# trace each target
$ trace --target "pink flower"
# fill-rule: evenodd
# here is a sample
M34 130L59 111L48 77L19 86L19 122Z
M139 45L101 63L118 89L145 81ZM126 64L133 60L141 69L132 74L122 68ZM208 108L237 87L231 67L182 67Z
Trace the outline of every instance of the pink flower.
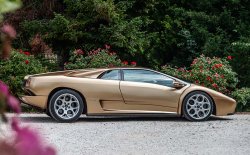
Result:
M99 48L94 52L98 52L97 53L101 51L103 49Z
M197 63L198 59L194 59L191 65L191 66Z
M25 55L30 56L30 52L26 52L28 51L24 52Z
M107 50L110 49L111 46L106 44L105 43L105 47Z
M25 64L29 64L29 61L27 60L25 60Z
M217 68L219 68L223 66L223 64L216 64L212 67Z
M231 56L227 56L228 61L229 60L232 60L234 58Z
M13 40L16 36L16 32L14 28L10 25L6 25L8 24L4 25L1 29L2 32L11 38L13 38Z
M76 49L73 53L76 55L83 55L84 53L84 51L80 49Z
M20 113L21 111L20 104L18 100L13 96L8 96L8 104L13 111L17 113Z
M4 95L5 98L6 96L7 102L7 103L12 110L17 113L20 113L21 111L20 105L18 100L13 96L9 94L8 86L1 81L0 82L0 93Z
M128 65L128 61L124 61L122 62L124 65Z
M4 96L8 96L9 92L8 87L5 83L0 80L0 93L4 95Z
M211 82L212 80L213 79L209 76L207 76L207 80Z
M77 49L76 52L77 55L83 55L84 53L84 51L80 49Z
M54 155L56 154L55 150L51 147L45 146L41 139L37 133L38 132L33 131L29 128L27 127L21 128L19 125L19 121L15 118L13 118L12 121L12 129L17 133L15 139L14 143L16 143L13 146L16 151L18 155Z
M216 72L214 76L218 78L220 75L217 73Z
M134 61L133 60L130 64L134 66L136 66L138 64Z
M211 85L215 88L218 88L218 85L215 83L214 83Z
M109 55L116 55L116 52L109 52Z
M181 67L177 69L178 71L183 72L189 72L189 71L182 67Z

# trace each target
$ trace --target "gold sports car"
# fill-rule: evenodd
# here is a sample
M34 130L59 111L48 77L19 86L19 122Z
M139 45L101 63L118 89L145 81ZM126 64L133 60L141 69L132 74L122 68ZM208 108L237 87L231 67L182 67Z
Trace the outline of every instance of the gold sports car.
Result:
M176 114L192 121L202 121L206 120L212 115L221 116L233 114L237 105L235 100L211 89L186 82L176 78L150 69L142 68L131 68L116 68L94 69L72 70L25 76L24 88L26 95L20 98L24 103L44 109L48 115L58 121L65 122L77 121L81 114L92 115L122 115L145 114Z

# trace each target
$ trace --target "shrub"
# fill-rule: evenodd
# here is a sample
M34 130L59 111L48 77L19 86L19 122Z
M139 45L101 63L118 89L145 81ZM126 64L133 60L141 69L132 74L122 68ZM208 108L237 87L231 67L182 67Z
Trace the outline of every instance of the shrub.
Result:
M93 50L87 53L83 51L81 49L73 50L75 51L71 52L69 62L65 63L65 69L72 69L91 68L100 68L115 67L128 65L128 63L127 61L123 61L123 62L119 59L116 53L111 51L109 46L107 44L105 49L98 48L97 50ZM136 62L131 62L131 65L136 65Z
M18 95L22 93L22 84L24 76L31 74L35 74L43 72L46 72L46 70L39 61L34 58L29 52L21 52L13 51L9 60L0 60L0 79L9 85L11 91L14 95Z
M223 59L215 57L213 58L206 57L202 54L201 56L193 60L189 70L185 68L172 68L171 66L167 66L167 65L162 67L162 72L166 73L173 76L177 77L181 79L187 80L200 85L208 87L226 94L230 94L231 91L235 88L238 81L236 77L236 73L232 71L232 69L230 65L229 64L228 60L230 60L230 56L227 58L223 58Z
M232 55L232 59L231 64L235 72L236 71L238 73L238 77L240 82L239 81L239 86L242 87L250 87L250 50L250 37L249 39L238 41L240 42L236 42L232 43L232 51L230 54Z
M48 72L50 72L57 71L59 67L58 62L56 55L51 54L46 56L47 55L44 55L40 54L35 57L38 61L39 60L43 67L45 67Z
M233 92L232 93L233 98L236 99L237 103L237 111L250 111L250 88L240 88L242 89L238 89Z

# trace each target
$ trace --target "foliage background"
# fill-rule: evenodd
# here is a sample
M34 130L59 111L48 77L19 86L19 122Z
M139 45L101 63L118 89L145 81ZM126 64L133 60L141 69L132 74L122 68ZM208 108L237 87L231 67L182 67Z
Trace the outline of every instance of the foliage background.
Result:
M236 88L236 85L238 81L236 75L236 73L234 72L229 64L229 60L222 58L214 57L212 58L201 55L201 56L194 59L191 65L190 70L188 70L185 68L173 68L167 65L163 66L161 71L165 73L182 79L187 80L193 83L210 88L223 93L223 94L230 95L232 91Z
M194 58L202 54L211 57L215 56L220 57L233 56L233 60L231 64L239 77L239 86L250 86L250 73L249 69L250 61L250 1L246 0L182 0L178 1L174 0L73 0L24 0L22 9L14 13L9 14L5 16L5 22L12 23L17 29L19 33L18 38L15 43L16 48L20 48L31 49L29 41L37 33L41 34L44 41L61 57L60 67L63 68L64 62L68 61L70 50L79 48L88 51L101 47L105 44L109 44L123 60L135 61L141 66L155 68L159 68L163 65L168 64L175 66L189 66Z
M5 82L9 87L12 94L17 96L18 95L23 94L23 90L22 89L24 77L27 75L34 74L42 73L47 71L46 67L43 67L39 60L36 59L28 54L20 53L16 51L13 51L11 55L10 61L9 59L8 61L2 60L0 58L0 69L1 67L0 74L1 80Z

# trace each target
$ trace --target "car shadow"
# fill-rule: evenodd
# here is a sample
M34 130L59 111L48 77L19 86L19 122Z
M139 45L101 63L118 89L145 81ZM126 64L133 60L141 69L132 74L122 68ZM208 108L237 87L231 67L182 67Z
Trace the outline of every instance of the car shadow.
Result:
M170 121L177 122L190 122L183 117L177 116L118 116L106 117L108 116L102 117L95 117L97 116L93 117L80 118L78 121L96 122L109 122L132 121L161 121L172 122ZM213 121L234 120L230 118L213 117L212 117L206 121Z
M180 116L82 116L84 117L80 117L76 122L73 123L90 122L116 122L143 121L157 121L176 122L191 122ZM61 123L54 120L54 119L45 115L43 116L20 116L20 118L23 122L38 123ZM232 118L218 117L213 116L206 121L204 122L219 121L229 121L233 120Z

